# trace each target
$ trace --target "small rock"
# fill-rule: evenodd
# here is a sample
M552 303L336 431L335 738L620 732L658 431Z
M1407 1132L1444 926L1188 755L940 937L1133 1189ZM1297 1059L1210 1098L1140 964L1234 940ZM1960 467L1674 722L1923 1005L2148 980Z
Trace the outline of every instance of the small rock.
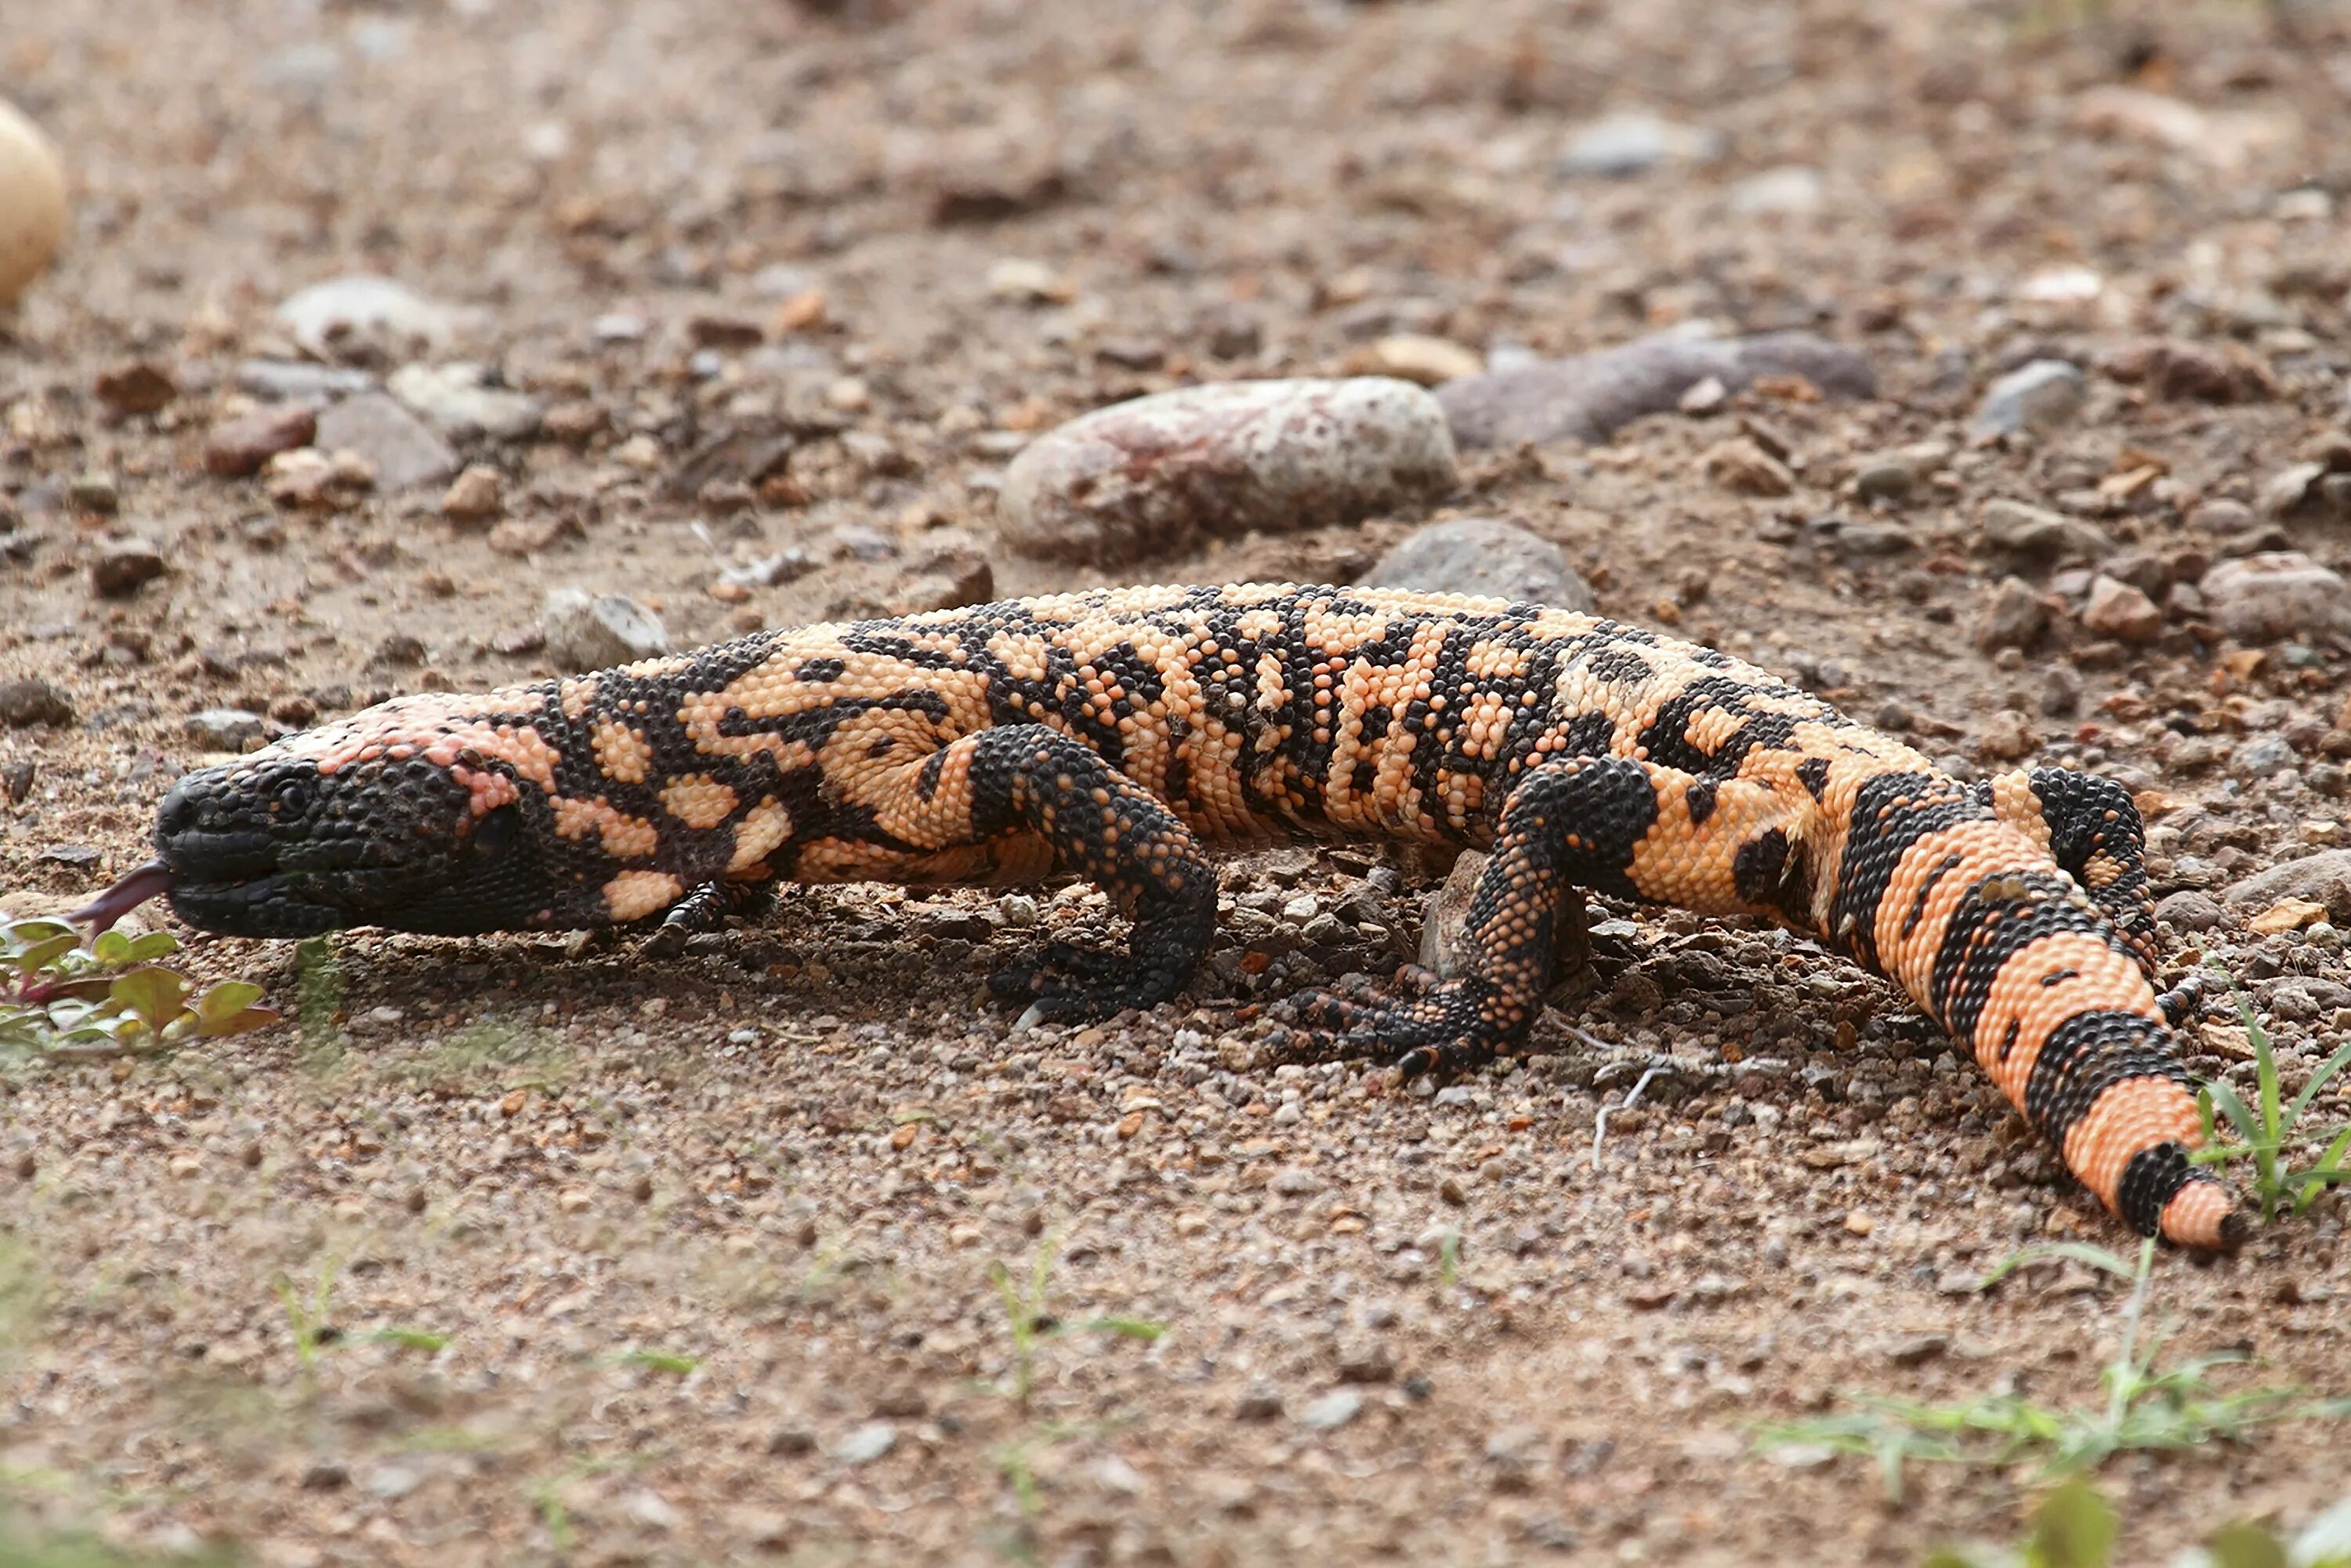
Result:
M1300 1412L1299 1422L1311 1430L1332 1430L1343 1427L1355 1418L1363 1408L1363 1396L1353 1388L1341 1388L1310 1403Z
M316 410L348 396L375 390L375 378L362 371L302 361L257 359L240 363L236 378L240 390L267 402L298 403Z
M2292 465L2271 477L2261 486L2260 502L2262 513L2273 517L2283 518L2302 513L2309 504L2320 497L2319 483L2330 474L2327 465L2318 462L2306 462Z
M61 246L68 225L67 188L60 162L53 144L28 119L6 100L0 98L0 312L10 308Z
M2086 398L2086 382L2080 369L2067 361L2045 359L2033 361L1992 382L1976 411L1972 427L1980 436L2027 433L2044 434L2064 425L2078 413Z
M2279 865L2236 884L2224 894L2228 903L2240 907L2267 907L2290 899L2321 905L2330 920L2338 925L2351 924L2351 850L2328 850Z
M29 760L18 760L0 767L0 792L5 792L11 805L21 805L30 795L37 775L37 765Z
M834 1449L834 1457L842 1463L851 1466L861 1466L883 1457L894 1447L897 1436L896 1425L886 1419L877 1419L862 1424L844 1437Z
M2343 578L2297 550L2259 553L2219 563L2207 572L2198 586L2212 620L2241 643L2261 643L2329 632L2351 632L2351 591Z
M1097 410L1032 442L1009 464L998 498L998 524L1008 542L1032 555L1101 565L1182 551L1204 536L1235 537L1252 529L1278 532L1345 523L1447 491L1458 481L1454 449L1442 411L1426 391L1392 378L1341 381L1274 381L1203 385L1161 393Z
M188 735L209 750L241 752L263 739L266 723L261 714L241 709L214 708L190 714L183 726Z
M384 392L366 392L338 402L319 416L314 444L326 452L350 451L369 464L378 488L390 495L420 485L442 483L455 475L459 462L453 449L395 399Z
M1347 361L1350 374L1395 377L1428 388L1483 372L1486 361L1474 350L1448 340L1428 335L1405 333L1384 337Z
M365 341L393 350L438 346L454 335L459 322L455 311L426 299L395 281L375 275L350 275L309 287L285 300L277 308L277 319L301 349L322 359L332 359L337 349Z
M1570 137L1559 162L1562 174L1621 179L1639 175L1667 162L1698 162L1719 157L1726 143L1721 133L1708 128L1677 124L1639 110L1609 114L1578 128Z
M2278 394L2277 383L2268 368L2238 345L2212 348L2179 340L2158 339L2133 344L2101 360L2101 370L2123 383L2147 385L2163 399L2221 403L2266 400Z
M29 727L37 726L65 727L76 723L76 710L67 695L53 684L38 678L26 677L0 682L0 724L11 727Z
M2011 707L1996 713L1987 724L1976 746L1978 755L1985 760L1998 762L2016 761L2030 756L2039 748L2040 741L2027 716Z
M1277 1418L1283 1411L1283 1402L1278 1390L1271 1385L1260 1382L1250 1385L1236 1402L1234 1411L1235 1418L1245 1421L1263 1421Z
M1820 172L1809 166L1792 165L1769 170L1741 180L1732 186L1727 203L1731 213L1742 216L1802 216L1819 212L1826 201L1826 186Z
M1790 495L1795 484L1791 471L1750 437L1740 436L1717 444L1705 454L1704 463L1708 477L1734 493L1761 497L1776 497Z
M1384 1384L1394 1380L1396 1368L1393 1354L1384 1341L1376 1338L1342 1343L1338 1358L1338 1375L1343 1382L1352 1384Z
M996 298L1028 305L1065 303L1075 296L1075 288L1050 267L1042 263L1023 258L1005 257L992 263L985 278L989 294Z
M625 594L593 595L578 589L559 589L548 593L542 613L547 654L561 670L581 672L622 665L669 652L670 638L658 615Z
M107 517L114 516L120 510L120 497L118 486L110 475L94 471L77 476L68 484L66 496L68 506L79 512Z
M2231 754L2230 769L2241 778L2266 778L2295 766L2297 758L2293 747L2280 736L2267 735L2249 740Z
M99 374L93 387L99 400L117 416L155 413L170 404L178 394L178 387L167 371L147 361L141 361Z
M1949 1334L1928 1332L1908 1335L1892 1342L1886 1348L1886 1358L1898 1367L1913 1367L1940 1356L1948 1351L1950 1343Z
M412 362L391 374L385 388L396 399L451 441L466 442L480 438L504 443L527 439L540 431L544 408L535 397L491 385L488 370L479 363L459 361L435 366Z
M268 406L215 426L207 440L204 459L207 472L222 477L245 477L256 474L269 458L279 453L305 446L314 440L317 429L316 413L309 408L295 402Z
M622 1499L622 1511L633 1522L656 1531L666 1531L676 1528L681 1517L677 1510L657 1493L648 1489L638 1489Z
M2003 497L1985 501L1980 515L1987 543L2001 551L2043 565L2064 560L2100 560L2114 551L2114 541L2105 531L2084 520L2023 502Z
M2028 649L2045 633L2051 618L2048 603L2021 579L2010 577L2003 580L1979 621L1974 638L1976 648L1988 653L2009 648Z
M496 520L504 511L502 477L496 469L475 464L460 473L444 494L439 507L444 517L456 523L479 523Z
M1573 441L1597 444L1639 416L1674 411L1690 389L1711 378L1728 392L1742 391L1761 377L1798 377L1830 396L1859 399L1876 396L1875 376L1866 359L1856 351L1806 332L1784 332L1716 340L1673 333L1655 334L1604 350L1449 381L1437 393L1458 443L1467 448Z
M2329 913L2324 904L2299 898L2286 898L2246 920L2247 930L2257 936L2277 935L2302 929L2324 920Z
M1596 609L1595 596L1558 546L1519 526L1497 518L1471 517L1424 525L1384 553L1361 580L1368 586L1488 596L1587 612Z
M2156 916L2181 932L2197 933L2209 932L2224 925L2230 918L2222 906L2207 894L2194 890L2184 890L2168 894L2157 904Z
M422 1484L423 1477L419 1471L412 1468L394 1464L379 1467L369 1475L364 1487L372 1496L388 1500L396 1500L411 1494Z
M89 567L92 590L103 598L127 597L168 570L164 558L150 546L136 540L117 540L103 547Z
M2138 588L2101 573L2094 579L2083 616L2083 625L2093 632L2127 643L2141 643L2155 637L2163 628L2163 611Z

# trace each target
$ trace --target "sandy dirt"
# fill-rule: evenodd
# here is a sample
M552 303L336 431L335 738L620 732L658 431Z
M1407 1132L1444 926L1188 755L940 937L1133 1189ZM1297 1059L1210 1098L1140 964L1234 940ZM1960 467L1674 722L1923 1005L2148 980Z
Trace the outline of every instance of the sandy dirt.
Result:
M2241 649L2171 591L2223 557L2283 547L2351 568L2351 507L2262 510L2273 477L2350 436L2351 14L2340 6L1786 4L1007 0L9 0L0 82L61 144L77 190L75 236L0 343L0 676L52 682L72 724L0 730L0 766L36 771L0 815L0 903L61 909L134 863L169 780L213 754L187 716L228 707L295 727L406 689L486 686L548 671L535 632L550 587L632 592L680 641L921 601L979 555L1001 593L1107 580L1349 579L1431 515L1500 515L1562 544L1610 612L1753 657L1968 768L2075 758L2153 796L2160 891L2210 891L2341 840L2346 648L2315 637ZM795 891L774 921L649 967L619 945L350 936L302 977L291 945L190 937L193 970L262 980L298 1023L136 1064L10 1063L0 1080L0 1502L19 1525L167 1555L215 1543L267 1568L328 1563L1914 1562L1935 1541L2013 1534L2026 1470L1916 1469L1898 1508L1866 1462L1755 1451L1755 1429L1886 1396L2095 1406L2124 1290L2078 1265L1973 1284L2022 1244L2067 1239L2132 1249L1968 1062L1889 989L1784 935L1624 911L1531 1057L1426 1095L1364 1064L1277 1071L1254 1061L1250 1005L1413 950L1428 872L1371 847L1236 860L1226 936L1189 998L1094 1028L1013 1033L977 980L1042 936L1102 921L1094 894ZM1113 400L1206 379L1343 371L1399 331L1496 356L1576 352L1684 322L1816 330L1868 352L1884 395L1842 405L1784 386L1640 421L1605 445L1467 455L1463 490L1434 512L1233 542L1117 573L1008 556L991 534L1003 465L1033 434ZM206 443L251 406L238 366L298 351L274 308L308 284L379 272L453 312L426 361L479 361L542 409L538 436L455 444L502 480L499 528L443 517L443 481L278 504L266 479L207 476ZM2337 1201L2217 1264L2160 1257L2149 1300L2172 1356L2243 1351L2219 1384L2351 1391L2351 1268ZM2336 1431L2111 1463L2129 1562L2161 1562L2231 1516L2301 1522L2346 1490ZM2179 942L2230 961L2282 1041L2290 1089L2351 1030L2340 946L2241 929L2234 912ZM2167 621L2134 644L2082 625L2084 580L1997 549L1981 508L2004 497L2097 520ZM2087 401L2043 440L1970 441L1987 383L2051 356L2084 368ZM1625 178L1566 166L1592 121L1635 110L1708 134ZM2031 652L1981 653L1974 633L2010 574L2062 602ZM1783 455L1790 495L1739 494L1707 455L1739 437ZM1855 497L1874 454L1947 443L1907 497ZM719 567L795 549L805 576L714 595ZM2244 1035L2204 1022L2194 1066L2245 1081ZM792 437L785 470L747 479L725 442ZM334 352L379 378L418 353L353 342ZM162 573L116 596L108 563L145 550ZM172 384L145 413L118 374L143 362Z

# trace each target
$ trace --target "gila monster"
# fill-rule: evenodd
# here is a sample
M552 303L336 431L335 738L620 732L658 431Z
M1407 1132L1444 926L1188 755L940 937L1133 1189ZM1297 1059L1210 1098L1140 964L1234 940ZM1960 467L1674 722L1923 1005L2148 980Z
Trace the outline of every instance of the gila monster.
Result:
M91 905L100 923L159 893L193 926L248 936L298 936L358 925L440 935L658 923L656 944L718 926L780 881L979 884L1070 875L1096 883L1133 923L1124 954L1058 944L989 982L1041 1019L1081 1020L1176 998L1211 944L1218 878L1202 846L1295 837L1441 841L1490 852L1468 921L1466 972L1445 979L1408 967L1376 994L1311 992L1280 1009L1274 1049L1292 1061L1380 1056L1414 1073L1475 1067L1527 1035L1559 952L1581 928L1583 890L1707 914L1758 915L1799 930L1893 981L1965 1047L2087 1188L2132 1227L2196 1249L2235 1245L2245 1224L2226 1188L2189 1159L2200 1124L2171 1028L2187 990L2158 995L2140 816L2115 782L2052 768L1969 784L1810 695L1726 653L1610 621L1530 603L1362 588L1253 584L1118 588L783 632L480 695L410 695L180 779L159 809L158 856Z

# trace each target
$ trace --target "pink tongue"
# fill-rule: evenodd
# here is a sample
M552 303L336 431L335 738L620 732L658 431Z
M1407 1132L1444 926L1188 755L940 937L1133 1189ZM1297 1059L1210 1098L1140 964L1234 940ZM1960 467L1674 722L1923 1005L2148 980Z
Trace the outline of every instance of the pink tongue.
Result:
M92 937L104 932L140 904L166 892L173 877L162 861L158 859L140 866L68 918L76 924L89 921Z

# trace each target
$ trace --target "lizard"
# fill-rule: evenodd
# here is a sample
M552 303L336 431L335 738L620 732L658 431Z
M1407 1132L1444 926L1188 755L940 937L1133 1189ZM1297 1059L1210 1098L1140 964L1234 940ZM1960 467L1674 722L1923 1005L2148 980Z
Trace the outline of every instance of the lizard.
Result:
M1310 991L1276 1007L1267 1043L1284 1060L1384 1059L1407 1073L1468 1071L1522 1043L1591 894L1782 924L1891 980L1972 1056L2088 1190L2135 1229L2199 1249L2236 1246L2248 1223L2226 1186L2192 1159L2201 1124L2173 1030L2194 989L2161 990L2140 814L2112 780L2051 767L1969 783L1807 692L1723 652L1601 617L1530 603L1383 589L1257 583L1096 589L887 619L774 631L621 667L474 695L410 694L179 779L159 807L154 858L84 912L100 925L159 894L193 926L245 936L298 937L357 925L439 935L651 925L661 947L753 908L780 882L984 885L1066 876L1095 883L1131 924L1124 952L1059 943L990 977L990 989L1045 1020L1084 1020L1173 1000L1200 966L1214 936L1219 883L1207 849L1302 838L1437 842L1486 851L1459 972L1445 979L1408 965L1383 988Z

